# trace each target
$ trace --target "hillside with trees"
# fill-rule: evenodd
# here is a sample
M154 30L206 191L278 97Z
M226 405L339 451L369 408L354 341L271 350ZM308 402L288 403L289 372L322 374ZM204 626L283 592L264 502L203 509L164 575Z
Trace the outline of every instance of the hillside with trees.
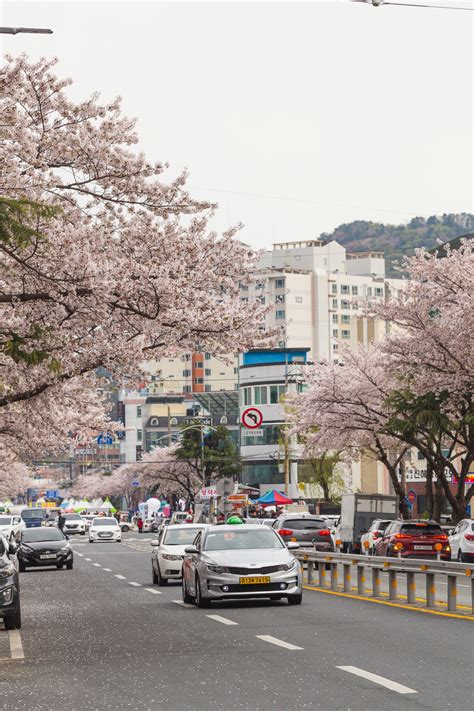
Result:
M416 247L424 247L431 249L439 245L439 241L446 242L456 237L474 232L474 215L469 213L458 214L445 214L441 216L415 217L407 224L393 225L360 220L340 225L331 233L324 233L319 236L328 241L334 240L345 246L349 252L357 252L373 250L385 252L387 276L397 276L394 266L404 255L412 256Z

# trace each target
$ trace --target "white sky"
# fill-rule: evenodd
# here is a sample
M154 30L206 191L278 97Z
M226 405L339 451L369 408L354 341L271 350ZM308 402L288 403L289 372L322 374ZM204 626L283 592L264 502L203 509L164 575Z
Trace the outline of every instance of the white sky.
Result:
M105 101L121 94L125 113L137 117L140 142L149 159L169 161L174 172L188 166L190 193L220 203L214 226L220 229L241 220L246 226L240 238L258 248L273 242L314 237L354 218L400 223L414 216L473 210L473 13L421 8L376 7L332 1L324 2L118 2L55 2L4 0L0 3L0 25L51 27L53 36L1 35L2 53L59 56L58 74L74 78L71 94L79 100L98 89Z

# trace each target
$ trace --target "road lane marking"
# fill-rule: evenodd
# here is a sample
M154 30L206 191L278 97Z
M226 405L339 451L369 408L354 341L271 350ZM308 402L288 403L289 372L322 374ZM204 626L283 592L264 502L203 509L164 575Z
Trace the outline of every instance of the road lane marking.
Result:
M185 601L179 600L173 600L172 602L177 604L183 607L190 608L194 608L194 605L186 603L183 602Z
M256 635L257 638L267 642L284 648L292 651L297 650L303 650L304 648L291 644L279 639L274 637L270 635Z
M353 666L337 666L336 668L366 679L387 688L400 694L414 694L418 693L417 691L398 683L378 675Z
M24 653L23 649L19 630L9 630L8 633L9 637L10 651L12 659L24 659Z
M125 576L118 574L116 574L115 577L122 580L125 580L126 578Z
M130 580L128 584L135 587L141 587L142 585L136 582L130 582Z
M152 588L145 588L145 590L151 593L156 594L162 594L162 591L157 590Z
M97 563L93 563L93 566L98 567L102 567L101 564Z
M84 557L84 554L80 553L81 552L76 552L76 554L77 556Z
M112 570L108 568L105 568L104 566L103 570L107 572L112 572Z
M205 616L209 618L222 623L226 625L237 625L240 624L236 622L228 619L219 615L207 615Z

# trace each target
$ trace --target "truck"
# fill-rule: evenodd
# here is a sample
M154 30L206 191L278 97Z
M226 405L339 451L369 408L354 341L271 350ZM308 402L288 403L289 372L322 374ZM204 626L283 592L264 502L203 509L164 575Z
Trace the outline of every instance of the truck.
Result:
M377 519L394 520L399 516L399 501L397 496L373 494L357 494L343 494L341 504L341 518L337 533L342 544L341 548L343 552L358 553L361 549L361 535L368 530L372 522Z

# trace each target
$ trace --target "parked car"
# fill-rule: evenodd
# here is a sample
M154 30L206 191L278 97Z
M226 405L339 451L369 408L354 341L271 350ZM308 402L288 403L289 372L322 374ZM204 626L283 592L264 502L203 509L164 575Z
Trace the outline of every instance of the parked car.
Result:
M83 517L76 513L72 513L70 514L64 514L65 521L64 526L64 533L69 534L67 535L76 534L85 535L86 531L86 525Z
M378 539L382 537L385 530L392 521L391 520L375 519L366 533L361 536L361 552L366 555L375 555L375 545ZM367 540L368 546L364 545Z
M209 526L206 524L180 524L163 527L157 540L151 540L152 552L151 558L153 583L161 586L167 584L169 580L180 580L182 575L182 563L185 553L186 546L192 544L198 533Z
M186 511L176 511L172 513L171 518L171 524L184 524L187 520L190 514Z
M19 541L21 536L22 531L26 529L26 525L21 516L15 515L0 514L0 534L10 541L16 540Z
M33 567L54 566L59 569L65 567L69 570L73 570L73 552L66 535L57 528L42 527L34 529L27 529L22 533L18 555L20 571L25 571L27 567Z
M121 529L115 518L111 517L95 517L89 529L89 543L100 542L104 542L108 541L121 543L122 537Z
M286 546L277 531L264 526L248 524L240 525L231 525L211 526L198 533L193 544L185 548L185 557L183 561L182 594L184 603L195 602L198 607L209 607L211 601L229 598L268 598L277 600L285 597L291 605L301 604L302 600L302 576L300 563L289 550L300 547L296 542L289 542Z
M18 569L15 562L17 547L14 541L9 541L2 535L0 535L0 619L2 617L6 630L21 629L21 613Z
M119 525L122 532L127 532L133 529L134 531L137 527L132 523L128 521L119 521Z
M384 556L395 556L399 553L402 558L420 558L424 559L435 558L438 554L435 545L442 544L441 555L442 560L450 560L451 552L448 537L442 530L440 526L436 521L422 520L413 520L405 521L397 520L390 523L382 537L377 540L375 546L375 555ZM396 546L400 548L398 552Z
M453 560L457 560L461 562L474 562L474 519L463 519L456 526L449 537L449 543L451 547L451 556Z
M274 522L272 528L277 531L285 543L290 541L299 543L300 547L310 548L314 548L319 551L325 551L329 552L334 550L334 545L332 541L327 523L325 520L317 516L309 514L289 514L278 517Z
M151 525L151 532L161 533L160 532L164 526L168 526L170 523L170 518L158 517L156 517L153 521Z

